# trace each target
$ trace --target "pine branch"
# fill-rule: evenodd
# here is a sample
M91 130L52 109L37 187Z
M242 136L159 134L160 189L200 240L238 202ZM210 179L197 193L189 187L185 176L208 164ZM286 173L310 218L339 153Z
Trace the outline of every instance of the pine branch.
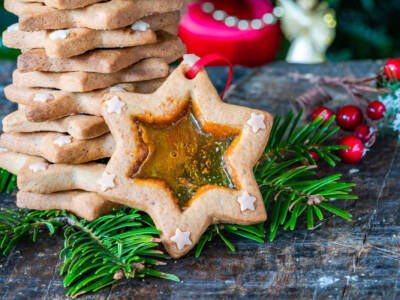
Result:
M0 192L4 192L11 193L13 189L15 189L17 185L16 182L16 176L3 169L0 169Z
M27 236L32 234L32 240L36 241L40 228L46 227L51 235L55 233L57 229L63 228L65 240L63 249L59 255L65 260L59 274L64 275L64 286L70 288L67 294L73 297L89 292L94 292L123 279L140 278L147 276L152 276L176 281L180 281L175 275L163 273L152 267L164 264L159 259L167 257L158 248L160 240L154 237L160 233L155 227L150 218L134 209L125 208L91 222L84 220L64 211L53 210L44 212L33 210L22 210L18 212L4 209L0 211L0 250L5 256L13 250L17 243Z
M0 251L3 255L7 255L15 248L16 244L27 236L32 234L32 240L35 242L40 229L46 226L51 236L57 229L64 225L64 224L56 220L63 212L52 210L48 211L37 211L31 210L19 212L5 209L0 209Z
M315 160L311 157L310 152L314 152L323 160L334 167L340 159L335 155L335 151L346 147L335 145L323 145L324 142L335 134L340 129L337 127L329 129L330 125L334 122L335 117L333 116L322 126L323 119L319 117L309 124L299 126L300 121L303 114L302 111L296 116L292 110L283 119L279 115L275 117L269 140L264 153L260 161L267 161L275 157L282 159L294 156L312 165L316 164Z
M63 285L70 288L67 295L75 297L88 292L95 292L122 279L141 277L148 275L171 280L180 281L176 276L155 270L151 266L164 264L157 259L166 257L161 251L156 249L160 240L154 237L160 233L153 225L147 225L138 211L133 209L125 209L114 214L105 216L91 222L71 217L69 226L64 230L65 244L60 256L64 258L64 263L60 271L61 275L66 274Z
M333 152L344 147L340 146L326 146L322 144L336 132L338 128L329 129L330 124L334 121L334 117L324 124L322 118L318 118L310 124L299 126L302 112L296 116L292 110L284 118L276 116L272 127L269 141L262 157L254 169L255 177L262 193L269 218L268 222L270 230L269 240L273 242L279 228L294 230L300 216L306 211L307 215L307 227L311 229L315 228L315 219L320 221L324 220L323 209L350 221L351 214L332 205L327 202L334 199L355 199L358 198L349 194L354 184L339 183L340 174L333 175L323 178L316 178L315 167L315 162L309 154L312 150L333 167L339 159ZM229 231L229 227L237 225L226 225L210 226L199 242L196 249L196 258L200 255L206 243L211 241L214 237L219 236L231 251L235 251L233 244L220 231ZM265 237L265 223L247 226L240 226L239 230L230 232L262 243Z

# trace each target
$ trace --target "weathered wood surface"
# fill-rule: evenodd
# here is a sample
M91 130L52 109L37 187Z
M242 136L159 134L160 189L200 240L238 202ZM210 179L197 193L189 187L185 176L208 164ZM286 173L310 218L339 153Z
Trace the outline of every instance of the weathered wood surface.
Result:
M321 226L312 231L306 230L303 222L295 231L280 232L275 241L261 244L238 238L232 238L238 252L232 253L219 240L207 247L200 259L193 258L193 252L178 261L171 260L164 269L179 276L184 282L178 283L157 279L135 280L121 283L92 295L85 296L89 299L220 299L282 298L288 299L400 299L400 190L397 185L400 180L400 152L396 141L392 138L379 138L373 149L357 167L361 171L350 176L348 171L355 166L339 166L335 170L322 168L321 173L343 172L345 181L352 181L358 184L355 192L360 200L337 202L341 206L352 211L355 220L351 223L336 217L327 218ZM381 63L365 61L315 66L291 65L279 63L255 70L237 69L235 83L228 96L227 102L264 109L273 113L285 113L289 108L288 101L298 96L308 88L307 83L295 83L286 76L292 72L323 74L332 76L351 75L360 77L375 73ZM62 279L58 274L60 265L58 253L62 246L62 236L41 238L35 245L28 240L18 246L18 250L6 258L0 258L0 299L64 299L66 290L62 287ZM0 83L2 87L10 81L13 63L1 63ZM221 90L224 83L227 70L211 70L211 76ZM15 197L1 194L0 207L14 208ZM0 112L2 116L15 107L2 99ZM346 99L342 94L336 94L337 104Z

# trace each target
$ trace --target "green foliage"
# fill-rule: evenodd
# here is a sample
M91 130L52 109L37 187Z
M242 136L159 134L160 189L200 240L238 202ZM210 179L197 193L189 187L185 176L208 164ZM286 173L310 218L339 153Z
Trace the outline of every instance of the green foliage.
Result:
M32 210L24 211L15 211L4 209L0 209L0 251L3 255L7 255L15 248L16 244L27 236L32 234L32 240L37 241L37 236L41 227L46 227L51 235L55 233L56 229L57 229L64 224L60 222L56 219L63 213L60 211L51 210L46 212Z
M3 169L0 169L0 192L4 192L11 193L13 189L17 188L16 187L16 176Z
M58 229L63 228L65 238L64 247L59 256L65 259L59 274L64 275L64 286L69 288L67 295L75 297L88 292L94 292L123 279L152 276L176 281L180 281L176 276L158 271L152 267L163 263L158 259L167 257L158 249L159 241L155 236L159 234L148 216L133 209L124 208L94 221L86 221L64 211L57 211L53 210L43 212L31 210L22 210L18 212L9 210L0 210L0 249L4 255L9 254L18 242L28 235L32 235L32 240L36 241L40 228L46 227L51 235Z
M211 226L201 238L196 249L196 256L200 255L206 243L211 241L215 236L219 236L232 251L236 250L231 242L220 231L230 232L262 243L265 237L265 225L269 227L269 240L274 241L279 228L294 230L299 218L306 212L307 226L310 230L315 228L316 220L320 221L324 219L323 211L327 211L338 216L350 221L351 214L328 203L329 200L338 199L356 199L357 197L349 194L354 184L343 183L339 182L340 174L319 178L314 170L316 163L308 153L313 150L323 160L332 166L340 159L333 152L344 147L333 145L322 145L337 132L338 128L328 129L334 120L334 116L323 125L323 118L317 118L311 124L300 125L302 113L295 115L291 110L285 117L275 116L269 140L263 155L254 170L255 177L262 193L268 215L267 224L244 226L231 225ZM232 231L230 226L236 226L238 230Z
M254 169L254 174L261 191L269 217L267 223L246 226L227 224L210 226L200 239L197 245L195 256L200 256L206 244L216 237L220 238L230 250L235 251L235 246L228 240L227 235L237 235L263 244L266 236L266 228L269 228L269 240L274 241L279 228L294 230L301 216L304 216L308 229L314 229L318 221L323 220L326 212L333 214L350 221L352 215L328 202L332 199L357 199L350 194L353 184L339 182L340 174L319 178L315 171L316 163L308 153L312 151L319 155L322 160L332 166L340 159L333 153L342 147L323 144L335 134L338 128L329 129L334 120L334 116L324 124L322 119L318 118L308 125L300 125L301 113L297 116L291 111L284 118L277 116L274 121L269 141L261 159ZM21 239L30 234L35 242L40 228L46 226L51 235L62 226L64 231L65 243L60 255L65 260L60 272L64 277L64 286L69 287L68 295L75 297L84 293L93 292L124 278L136 278L148 275L178 281L176 276L159 272L151 267L160 264L159 259L166 257L157 248L159 241L156 237L159 233L149 216L134 209L125 208L91 222L83 220L63 211L49 211L43 212L28 210L17 212L6 210L0 211L0 249L6 256ZM14 186L9 182L16 182L7 171L0 171L0 182L7 182L1 186Z
M294 156L305 162L312 164L316 163L309 153L314 152L323 160L334 167L340 159L333 152L346 147L335 145L331 145L327 146L323 144L327 139L335 134L339 130L339 126L329 130L329 126L334 122L335 117L333 115L324 125L321 117L316 118L312 123L301 126L299 125L303 112L301 112L296 116L292 110L283 118L278 115L275 117L269 140L261 161L268 161L274 157L281 159Z
M396 57L400 55L400 33L398 29L400 25L400 21L398 17L400 14L400 2L396 0L326 0L332 8L336 10L337 24L337 33L336 38L332 46L328 52L328 59L333 60L338 60L359 59L364 58L371 59L391 57Z

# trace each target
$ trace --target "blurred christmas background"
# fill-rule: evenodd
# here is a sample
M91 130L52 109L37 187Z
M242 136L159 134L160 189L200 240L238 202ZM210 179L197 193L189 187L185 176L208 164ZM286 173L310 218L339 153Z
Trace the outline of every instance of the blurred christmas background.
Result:
M228 51L227 56L232 57L235 63L253 66L269 61L284 59L295 62L318 62L325 59L329 61L342 61L354 59L373 59L395 57L400 57L400 0L327 0L323 1L313 0L279 0L270 2L266 0L223 0L205 1L199 0L189 2L181 26L181 35L189 47L189 52L198 52L202 56L204 51L215 52L221 52ZM0 21L1 31L6 30L9 25L17 22L16 17L2 9L0 13ZM1 45L0 50L0 58L14 60L18 54L17 50L9 49Z

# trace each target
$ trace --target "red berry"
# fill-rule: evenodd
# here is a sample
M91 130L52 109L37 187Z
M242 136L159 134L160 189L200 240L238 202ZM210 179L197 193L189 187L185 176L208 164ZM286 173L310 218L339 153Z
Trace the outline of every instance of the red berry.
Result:
M319 156L319 155L312 151L309 151L308 153L312 158L314 161L318 161L320 157Z
M394 58L389 60L388 60L385 65L383 71L385 75L387 78L388 79L396 81L400 81L400 59Z
M364 146L360 139L350 135L345 135L338 140L338 144L343 146L347 146L351 148L347 149L342 149L338 150L338 154L341 159L343 163L351 164L359 162L363 156L364 152Z
M344 130L350 131L354 130L356 126L362 123L363 118L361 110L357 107L352 105L347 105L339 109L336 115L336 119L337 125L343 129Z
M376 100L377 101L370 102L366 110L366 112L369 118L370 118L373 120L377 120L381 119L384 115L386 111L386 109L385 105L381 102Z
M371 129L366 125L362 124L357 126L354 132L354 136L358 138L363 142L367 142L370 140L372 133Z
M323 118L324 120L322 124L324 124L330 119L333 114L328 108L322 106L317 108L313 111L311 117L313 122L318 116L319 116Z

